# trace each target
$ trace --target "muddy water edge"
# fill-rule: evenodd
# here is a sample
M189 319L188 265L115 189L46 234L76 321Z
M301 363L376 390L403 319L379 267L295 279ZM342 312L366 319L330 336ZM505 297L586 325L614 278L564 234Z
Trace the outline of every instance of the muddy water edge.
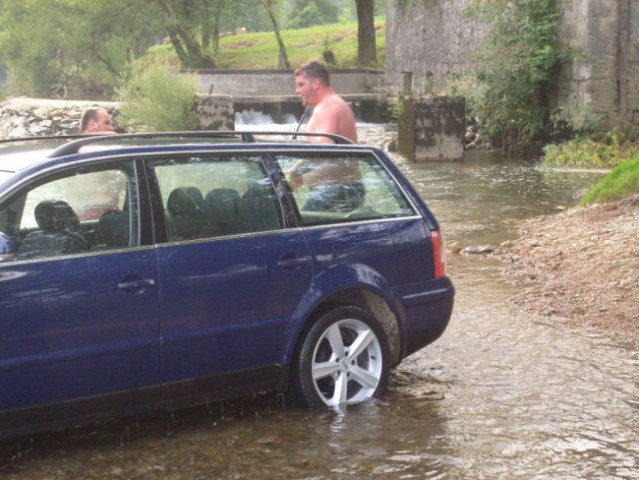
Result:
M375 478L394 479L639 479L639 354L615 344L600 332L563 326L559 319L515 314L506 302L517 290L502 277L500 262L480 256L450 255L448 268L457 290L455 310L449 328L437 342L407 359L393 374L386 398L341 412L320 413L288 407L280 395L254 397L170 413L156 413L0 443L0 478L13 479L306 479L311 480ZM600 174L584 172L558 172L515 161L499 161L484 155L461 162L413 164L395 158L439 218L446 242L458 242L463 246L497 244L515 237L518 220L575 205L578 193L598 181ZM385 145L394 132L383 126L362 127L365 143Z

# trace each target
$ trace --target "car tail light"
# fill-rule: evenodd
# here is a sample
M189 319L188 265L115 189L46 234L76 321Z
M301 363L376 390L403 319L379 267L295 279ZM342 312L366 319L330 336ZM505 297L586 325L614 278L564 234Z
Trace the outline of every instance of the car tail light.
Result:
M439 230L432 230L431 233L431 238L433 249L433 258L434 262L435 278L439 278L446 275L446 255L443 238Z

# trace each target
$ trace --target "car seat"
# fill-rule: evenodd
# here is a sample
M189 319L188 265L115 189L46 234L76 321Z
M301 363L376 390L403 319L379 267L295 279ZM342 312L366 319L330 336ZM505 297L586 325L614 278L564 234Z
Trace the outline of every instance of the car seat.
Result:
M34 210L35 219L40 230L28 234L22 242L15 258L17 260L48 257L81 252L87 250L87 241L77 233L80 223L77 215L67 202L59 200L47 200L39 203Z
M170 240L183 240L197 238L201 232L204 220L202 209L198 204L198 200L202 198L201 192L195 187L177 187L170 194L167 201L167 220Z

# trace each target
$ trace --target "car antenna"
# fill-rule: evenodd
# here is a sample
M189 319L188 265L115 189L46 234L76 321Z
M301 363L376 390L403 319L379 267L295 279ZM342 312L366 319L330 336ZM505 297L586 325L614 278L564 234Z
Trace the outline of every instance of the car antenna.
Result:
M305 107L303 114L301 116L296 128L293 136L292 137L293 141L297 139L297 134L303 122L308 114L309 110L309 107Z

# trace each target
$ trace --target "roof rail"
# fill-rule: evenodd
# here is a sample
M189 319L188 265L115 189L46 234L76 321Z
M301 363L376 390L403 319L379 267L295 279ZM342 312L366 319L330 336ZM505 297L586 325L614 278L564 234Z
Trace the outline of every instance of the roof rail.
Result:
M70 135L59 135L37 136L20 137L2 138L0 140L0 144L18 143L34 141L61 140L73 140L87 137L86 135L78 134L72 134Z
M82 135L76 136L70 136L75 140L59 147L49 154L49 158L54 158L72 154L78 153L81 147L88 145L99 143L127 140L146 139L186 139L190 138L197 139L213 139L236 138L246 143L256 143L255 136L285 136L290 135L306 137L326 137L330 138L337 144L352 144L353 142L342 136L327 133L305 132L266 131L184 131L182 132L166 132L146 133L124 134L110 134L91 136ZM53 138L70 138L58 136ZM41 139L45 137L38 137Z

